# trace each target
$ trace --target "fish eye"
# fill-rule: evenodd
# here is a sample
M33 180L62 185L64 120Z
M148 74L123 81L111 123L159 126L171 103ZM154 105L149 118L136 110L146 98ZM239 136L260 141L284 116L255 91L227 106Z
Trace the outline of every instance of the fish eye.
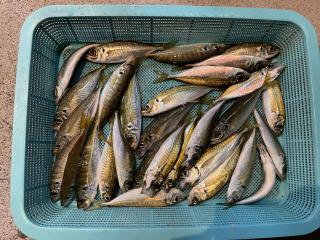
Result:
M215 139L219 139L222 138L223 135L221 131L216 131L213 136Z
M140 181L136 181L135 184L137 186L141 185L140 184Z
M236 75L236 79L239 81L243 81L245 78L245 76L241 73L237 73Z
M151 110L151 105L149 104L148 103L145 107L145 109L149 110L150 108Z
M204 46L203 49L204 51L208 51L210 49L206 46Z
M60 144L56 144L55 146L58 150L59 148L60 150L61 146Z
M271 52L271 53L276 51L276 48L273 46L269 46L268 51Z
M193 203L195 203L199 202L200 199L196 196L194 196L193 199Z
M140 143L139 146L141 148L145 147L144 146L144 143Z
M157 102L161 101L157 98L154 100Z
M56 118L56 123L59 124L63 123L62 122L62 121L59 117L57 120Z
M107 195L105 196L104 197L105 202L106 201L110 201L110 197Z
M124 71L121 70L120 72L119 70L119 74L122 75L124 74Z
M174 183L173 182L173 181L170 177L168 180L169 185L170 184Z
M134 140L133 136L128 136L127 139L130 143L131 142Z
M97 54L97 50L95 49L91 49L90 51L89 49L88 55L92 57L95 57Z

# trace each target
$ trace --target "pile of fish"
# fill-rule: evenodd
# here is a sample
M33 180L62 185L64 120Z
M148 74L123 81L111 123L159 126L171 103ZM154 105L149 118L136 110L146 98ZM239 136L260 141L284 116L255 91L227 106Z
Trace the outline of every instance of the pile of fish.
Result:
M278 47L262 43L246 43L235 45L204 43L177 45L171 43L160 45L152 45L134 42L111 42L103 44L93 44L82 47L71 54L63 64L58 74L55 95L57 107L54 125L56 136L53 152L55 157L51 172L50 191L52 202L60 201L62 206L67 207L75 198L79 209L92 209L108 206L158 207L171 205L182 201L188 197L189 205L194 205L213 197L228 182L226 205L248 204L256 202L268 195L276 183L276 175L282 182L286 176L286 165L284 152L277 139L284 129L285 121L285 108L279 84L277 79L285 67L270 60L281 53ZM164 81L179 81L185 84L159 92L142 108L139 81L136 74L141 62L148 58L165 63L175 64L181 71L171 74L158 72L159 78L152 84L160 84ZM258 191L246 199L244 195L254 170L256 154L258 148L263 172L263 181ZM70 87L70 81L79 62L85 60L101 65L78 80L74 85ZM103 72L110 64L122 63L111 75ZM206 105L209 110L192 115L191 111L202 105ZM264 117L257 111L257 103L261 95ZM142 127L143 118L152 118L148 126ZM214 99L207 96L214 91L220 92L218 97ZM110 129L109 134L103 131L106 127ZM136 159L142 160L136 168ZM261 142L257 137L258 133L261 137Z

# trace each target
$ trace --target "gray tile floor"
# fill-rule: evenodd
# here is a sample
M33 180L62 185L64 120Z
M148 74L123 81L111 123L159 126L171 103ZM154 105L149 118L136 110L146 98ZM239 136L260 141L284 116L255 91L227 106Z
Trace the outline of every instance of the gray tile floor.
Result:
M117 4L121 3L134 4L171 4L196 5L213 5L218 6L251 7L277 8L294 10L307 17L314 25L317 31L319 38L320 34L320 4L318 0L307 0L303 1L299 0L267 0L263 1L247 0L153 0L148 1L140 0L115 0L89 1L77 0L71 1L59 0L55 1L47 0L30 1L24 0L0 0L0 67L0 84L1 88L0 99L0 217L2 224L0 231L0 239L6 240L19 239L17 232L10 215L9 202L9 188L11 144L12 118L14 98L15 75L18 45L19 41L19 33L22 25L25 19L30 13L43 6L54 4L73 4L96 3L110 3Z

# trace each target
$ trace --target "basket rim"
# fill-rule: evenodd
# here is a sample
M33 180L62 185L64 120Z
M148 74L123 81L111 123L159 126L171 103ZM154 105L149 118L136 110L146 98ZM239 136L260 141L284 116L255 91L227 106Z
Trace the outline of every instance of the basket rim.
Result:
M117 16L148 17L186 17L232 19L281 21L290 22L298 26L303 32L305 36L308 55L309 71L311 83L312 99L311 103L313 122L316 123L320 121L320 110L314 106L320 106L320 98L316 93L316 89L320 89L320 81L316 81L320 73L320 60L317 35L313 26L305 17L293 11L272 9L253 8L217 7L198 6L134 5L62 5L46 6L35 11L25 20L20 33L19 49L16 79L14 112L12 142L12 149L10 199L11 211L15 225L25 234L35 239L55 239L58 234L62 234L69 239L92 238L93 230L97 239L105 239L107 232L110 240L116 237L126 239L129 233L134 238L141 238L141 234L149 234L160 239L189 236L199 237L212 236L220 238L241 238L274 237L307 234L320 227L320 190L316 191L317 205L312 215L299 222L291 223L263 224L263 232L260 228L261 224L241 226L231 225L224 226L161 228L138 229L134 228L126 229L95 229L82 227L76 228L52 228L39 226L31 221L26 214L24 203L24 178L15 177L25 175L25 157L28 96L32 44L34 30L45 19L57 17L94 17L105 16L113 17ZM316 184L318 189L320 185L320 163L319 159L320 151L319 137L320 133L320 126L314 123L314 154L316 161ZM217 233L217 229L222 230Z

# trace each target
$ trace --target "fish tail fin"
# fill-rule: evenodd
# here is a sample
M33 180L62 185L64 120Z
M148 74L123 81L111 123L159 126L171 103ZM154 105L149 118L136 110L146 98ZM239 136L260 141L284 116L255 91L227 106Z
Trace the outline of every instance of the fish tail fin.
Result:
M170 79L168 74L157 70L154 70L154 72L158 75L158 79L155 80L154 83L159 83L167 81L171 80Z
M185 69L185 67L181 65L176 65L172 67L171 70L171 71L176 72L177 72L181 71Z

